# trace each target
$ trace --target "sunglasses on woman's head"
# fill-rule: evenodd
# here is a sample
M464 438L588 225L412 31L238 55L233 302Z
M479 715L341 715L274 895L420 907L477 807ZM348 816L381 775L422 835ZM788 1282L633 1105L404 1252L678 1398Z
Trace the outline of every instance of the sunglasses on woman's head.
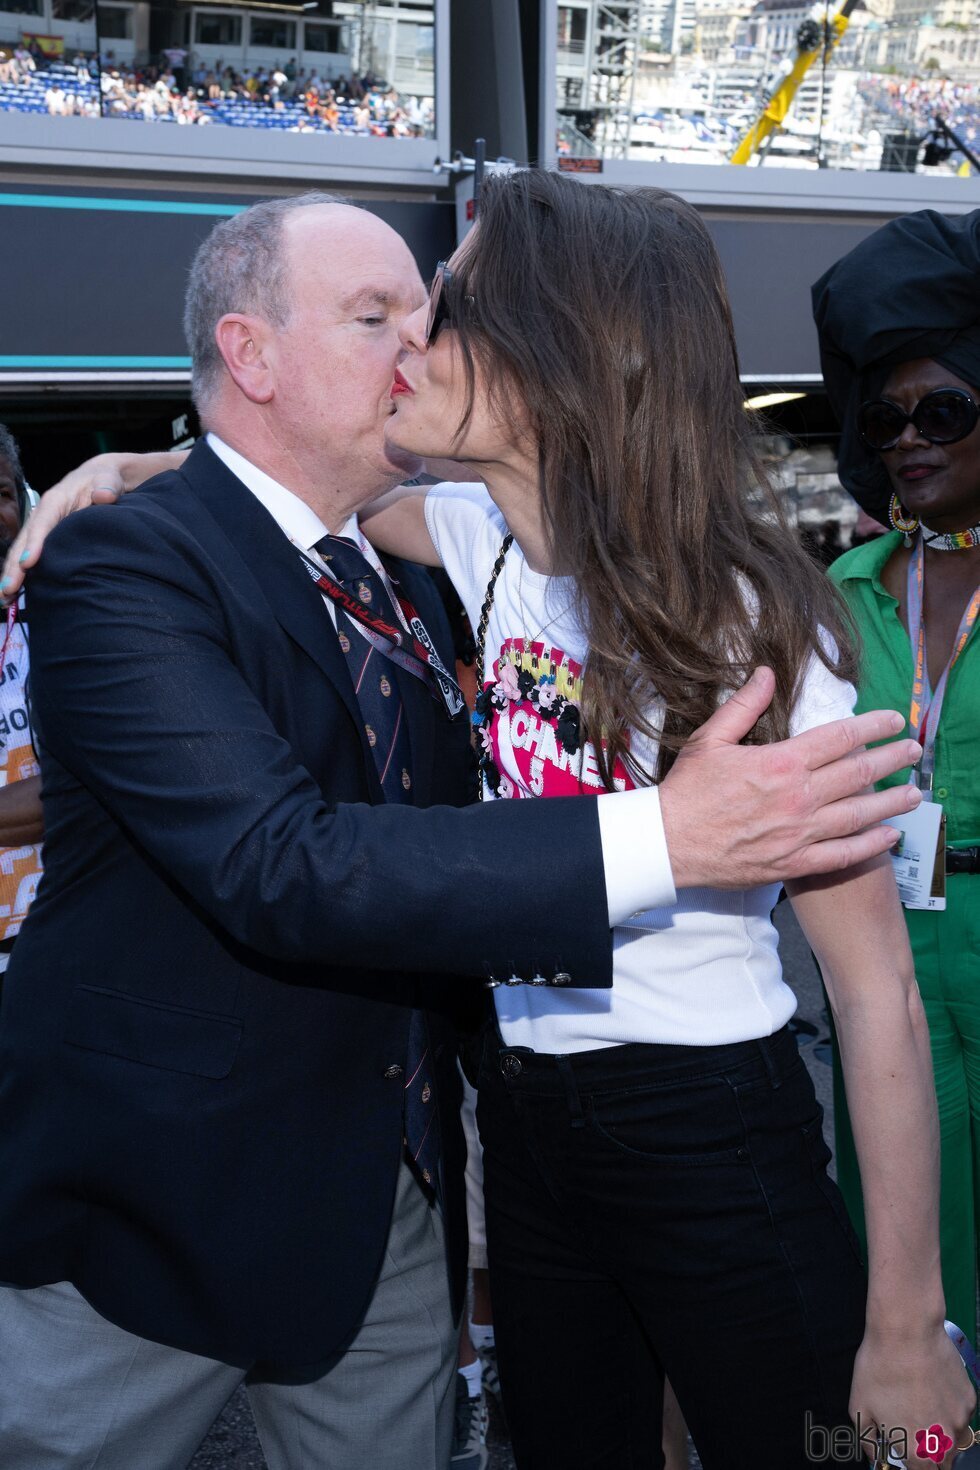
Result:
M972 396L963 389L949 387L934 390L921 398L909 414L899 406L884 397L863 403L858 412L858 429L863 440L871 448L879 452L894 449L908 424L912 423L920 437L933 444L953 444L969 436L980 419L980 409Z

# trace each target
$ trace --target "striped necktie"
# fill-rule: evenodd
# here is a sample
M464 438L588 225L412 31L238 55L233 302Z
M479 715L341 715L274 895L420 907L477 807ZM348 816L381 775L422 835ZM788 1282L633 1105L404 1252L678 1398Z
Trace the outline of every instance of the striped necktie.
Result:
M335 605L339 641L351 674L357 700L386 801L408 803L412 800L411 752L402 703L393 666L362 634L341 607ZM405 1144L410 1164L424 1188L437 1191L440 1144L439 1122L434 1092L433 1060L425 1012L415 1008L411 1015L405 1076L404 1117ZM401 622L383 580L353 541L343 537L325 536L315 546L333 576L368 608L397 624Z
M411 752L402 703L392 664L360 633L355 622L339 607L335 607L339 641L350 671L368 739L386 801L406 803L412 800ZM316 548L334 577L368 609L383 616L398 625L400 621L383 580L354 543L346 538L329 536L316 543Z

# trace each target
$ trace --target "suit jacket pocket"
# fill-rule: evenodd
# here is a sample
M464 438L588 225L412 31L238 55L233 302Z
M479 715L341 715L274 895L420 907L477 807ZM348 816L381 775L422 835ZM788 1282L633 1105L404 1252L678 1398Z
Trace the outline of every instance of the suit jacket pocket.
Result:
M70 1045L150 1066L213 1079L226 1078L234 1064L242 1034L242 1022L234 1018L210 1014L135 997L116 990L81 985L72 995L63 1041Z

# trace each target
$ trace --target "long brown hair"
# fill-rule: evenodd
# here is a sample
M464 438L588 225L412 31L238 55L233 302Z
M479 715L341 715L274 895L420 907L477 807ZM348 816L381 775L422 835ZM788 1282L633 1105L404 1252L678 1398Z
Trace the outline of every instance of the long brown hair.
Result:
M720 263L707 230L694 208L664 190L597 187L538 169L489 178L483 194L478 235L453 276L453 314L473 399L475 358L479 359L492 400L504 411L519 402L539 445L540 489L557 572L575 578L578 616L588 640L581 713L607 789L618 757L643 778L660 780L691 733L716 709L719 699L762 663L775 669L777 694L750 738L757 744L785 737L802 674L812 654L843 677L853 678L855 663L849 624L833 588L790 531L758 454L756 427L744 409L731 314ZM630 728L661 741L657 772L640 772L628 754ZM649 722L655 696L666 706L663 729ZM822 627L837 646L824 647Z

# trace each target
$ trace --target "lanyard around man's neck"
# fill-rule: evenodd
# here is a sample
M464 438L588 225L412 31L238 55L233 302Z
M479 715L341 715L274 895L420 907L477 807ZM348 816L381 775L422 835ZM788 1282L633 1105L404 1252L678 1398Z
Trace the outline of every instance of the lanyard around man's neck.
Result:
M395 594L408 631L399 626L394 617L387 618L377 611L372 611L300 551L300 561L321 592L346 613L378 652L423 682L433 697L445 705L450 718L456 717L466 706L461 690L440 659L434 644L414 606L400 593ZM412 647L405 646L410 637Z

